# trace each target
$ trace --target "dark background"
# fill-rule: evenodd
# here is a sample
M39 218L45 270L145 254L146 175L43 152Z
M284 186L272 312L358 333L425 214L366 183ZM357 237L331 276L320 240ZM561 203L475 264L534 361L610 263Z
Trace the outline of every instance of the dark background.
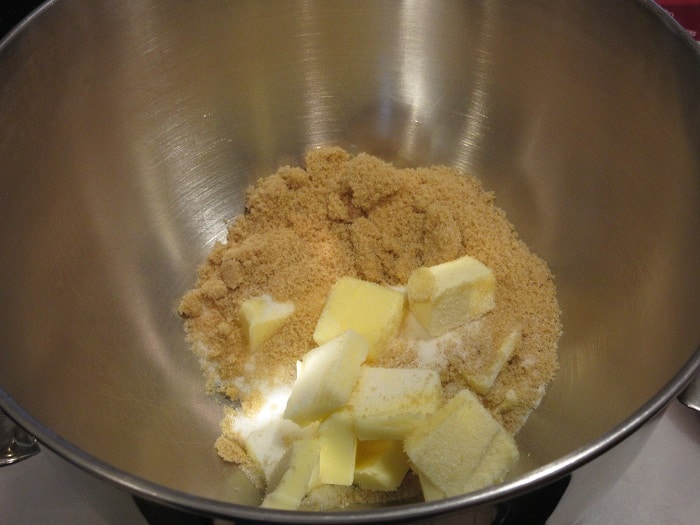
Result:
M13 0L0 0L0 39L26 16L42 3L42 1L38 0L17 1Z

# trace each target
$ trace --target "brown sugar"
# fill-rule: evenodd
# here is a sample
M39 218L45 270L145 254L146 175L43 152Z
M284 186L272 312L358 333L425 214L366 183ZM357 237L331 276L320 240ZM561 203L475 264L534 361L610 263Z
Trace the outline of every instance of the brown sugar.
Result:
M470 255L491 268L497 280L496 309L481 321L481 332L446 339L436 345L429 363L439 370L447 393L465 388L464 370L487 365L489 348L501 343L513 329L521 329L522 341L482 401L507 430L515 434L538 403L557 368L557 345L561 330L555 284L545 262L529 251L503 213L477 179L443 166L402 170L364 153L353 157L340 148L328 147L311 151L305 158L305 168L283 167L275 174L260 180L248 190L246 210L230 224L226 243L218 243L199 269L197 286L183 297L180 307L189 339L198 355L206 362L210 387L249 407L271 385L293 381L296 361L315 345L311 336L330 288L340 277L350 276L392 286L404 285L413 270ZM253 352L249 351L238 317L242 301L263 294L295 305L295 311L283 327ZM427 360L413 342L397 339L382 357L379 366L414 366ZM224 458L241 463L239 446L224 439L217 447Z

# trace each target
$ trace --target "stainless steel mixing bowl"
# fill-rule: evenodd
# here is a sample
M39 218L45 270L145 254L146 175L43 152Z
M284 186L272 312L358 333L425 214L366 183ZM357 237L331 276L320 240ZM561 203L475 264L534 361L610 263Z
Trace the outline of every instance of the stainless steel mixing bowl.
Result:
M0 405L38 439L71 461L146 498L198 513L249 520L318 523L455 518L489 524L515 518L533 495L554 491L550 523L574 522L586 503L611 484L635 455L658 416L700 367L700 148L700 57L696 44L652 2L595 0L339 2L172 2L59 0L49 3L0 46ZM221 405L206 395L197 362L188 349L176 308L179 297L194 283L196 266L225 231L225 222L242 211L245 187L285 163L298 164L305 150L328 143L371 153L403 165L447 164L480 176L530 247L548 261L556 277L565 330L561 345L561 368L544 401L518 437L524 460L517 476L502 485L446 501L331 514L303 514L256 509L259 496L239 471L220 462L213 448L221 415Z

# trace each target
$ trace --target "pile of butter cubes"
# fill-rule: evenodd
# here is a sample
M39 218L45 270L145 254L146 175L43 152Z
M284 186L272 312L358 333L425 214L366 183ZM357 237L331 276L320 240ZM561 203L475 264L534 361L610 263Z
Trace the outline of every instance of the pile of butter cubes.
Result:
M468 388L446 401L438 372L426 369L377 367L372 365L397 334L408 309L431 336L438 337L495 309L495 277L488 267L472 257L466 256L449 262L415 270L402 291L350 277L343 277L333 286L313 334L313 339L319 346L306 353L297 364L297 375L283 416L302 427L317 425L313 437L299 439L292 444L268 481L268 488L262 507L296 510L308 492L323 484L356 486L362 489L388 491L397 489L410 469L417 474L426 501L459 495L502 481L519 456L515 442ZM293 304L275 302L267 296L247 300L242 307L242 320L253 348L279 328L293 311ZM500 350L498 363L486 378L478 378L473 387L476 392L490 387L497 373L510 356L515 343L513 339Z

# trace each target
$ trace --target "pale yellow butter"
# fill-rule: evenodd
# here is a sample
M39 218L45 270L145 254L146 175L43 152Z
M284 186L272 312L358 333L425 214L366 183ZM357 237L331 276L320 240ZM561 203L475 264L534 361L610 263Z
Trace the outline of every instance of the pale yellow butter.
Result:
M268 492L261 505L262 507L289 510L296 510L305 496L315 483L315 476L318 472L319 455L320 447L317 439L303 439L294 442L281 461L271 479L271 484L268 488Z
M521 331L515 328L505 339L496 352L494 359L486 369L477 374L469 375L465 375L465 379L470 388L482 395L487 393L493 386L496 379L505 365L511 357L522 340Z
M465 492L473 491L502 482L506 475L517 461L519 457L517 446L513 438L505 431L501 429L497 432L478 466L468 481L465 487Z
M306 353L297 364L297 375L283 416L302 426L320 419L343 407L350 396L360 374L361 365L366 359L369 347L365 338L352 330L348 330L324 344Z
M269 338L280 329L287 319L294 311L294 304L290 302L277 302L268 294L248 299L241 304L240 313L241 324L243 331L247 336L251 349L256 349L262 343Z
M354 419L356 433L359 440L402 439L426 418L443 404L443 392L439 375L436 371L419 369L385 368L363 366L357 383L348 401L348 409Z
M350 277L343 277L332 287L313 334L314 341L318 344L322 344L349 329L354 330L366 338L370 347L368 359L373 359L381 354L398 331L405 312L405 296L402 292L374 283Z
M418 472L418 476L423 496L425 501L432 501L442 499L446 497L445 493L439 489L422 473Z
M408 461L401 441L391 440L380 440L376 441L363 441L358 443L354 480L355 484L363 489L372 490L389 491L396 490L400 485L409 469Z
M465 256L458 259L430 267L422 267L415 270L409 278L406 290L410 310L430 335L437 337L469 321L480 317L495 308L495 293L496 281L492 270L476 259Z
M352 416L346 411L340 411L332 414L319 425L320 459L319 470L319 480L321 484L328 484L349 486L353 484L356 454L357 440L355 435Z
M499 424L470 391L462 390L406 437L404 444L406 453L419 472L428 478L432 484L449 497L467 492L470 479L479 466L495 435L502 429Z

